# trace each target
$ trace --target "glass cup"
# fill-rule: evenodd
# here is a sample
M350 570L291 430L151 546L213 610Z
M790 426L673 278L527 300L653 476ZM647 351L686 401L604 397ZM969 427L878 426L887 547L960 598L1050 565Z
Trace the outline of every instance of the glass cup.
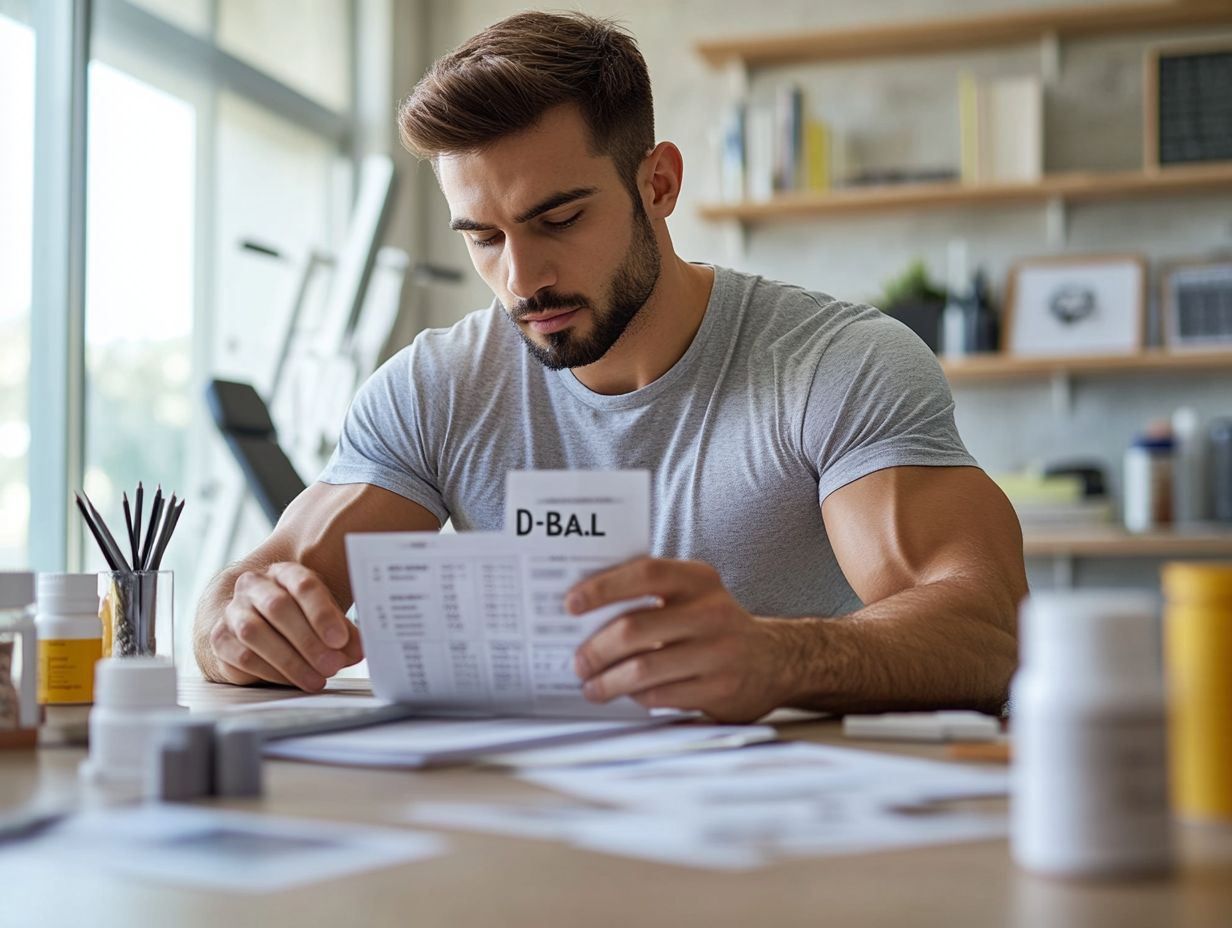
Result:
M174 660L173 614L174 610L174 575L172 571L105 571L99 573L99 616L102 623L102 657L162 656Z

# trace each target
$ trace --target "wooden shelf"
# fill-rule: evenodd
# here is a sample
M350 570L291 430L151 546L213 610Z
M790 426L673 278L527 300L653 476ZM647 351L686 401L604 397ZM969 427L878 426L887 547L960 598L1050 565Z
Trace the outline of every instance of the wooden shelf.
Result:
M1028 557L1073 556L1150 557L1232 557L1232 527L1209 526L1179 531L1161 531L1139 534L1130 533L1117 526L1108 526L1047 530L1024 530L1024 554Z
M788 34L703 41L695 49L713 67L735 62L754 67L805 61L838 61L890 56L921 55L1021 44L1049 38L1069 39L1232 23L1232 4L1220 0L1139 0L1075 8L1050 8L921 21L884 26L826 29Z
M798 193L781 195L768 200L702 205L698 210L703 220L731 220L753 223L797 218L950 207L976 207L1044 203L1050 200L1087 201L1132 197L1179 195L1232 189L1232 162L1170 167L1147 171L1057 173L1036 182L974 185L955 182L840 188L824 193Z
M941 360L942 368L951 384L1022 380L1056 375L1077 376L1110 376L1129 373L1193 373L1212 371L1232 374L1232 349L1220 351L1169 352L1161 350L1151 350L1131 355L1088 355L1068 357L1011 357L1000 354L975 355L959 360Z

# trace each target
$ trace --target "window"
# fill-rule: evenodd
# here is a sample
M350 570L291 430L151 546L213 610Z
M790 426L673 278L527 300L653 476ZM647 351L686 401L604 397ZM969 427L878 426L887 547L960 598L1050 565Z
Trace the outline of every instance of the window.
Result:
M3 128L4 145L0 145L0 375L0 569L24 567L28 561L29 498L28 451L30 441L29 382L34 146L35 35L25 19L22 5L0 2L0 124Z
M96 59L89 67L86 274L86 490L102 512L119 515L122 490L132 490L140 479L182 492L186 491L185 449L191 417L190 377L193 322L195 206L195 109L191 104ZM86 563L103 568L93 545L88 543Z
M243 479L216 432L203 402L205 383L214 376L246 380L265 390L285 321L292 265L242 248L244 241L260 242L291 256L333 246L350 198L351 4L348 0L320 0L296 6L289 19L287 3L147 0L108 0L96 4L89 69L86 228L84 480L88 491L108 521L122 526L121 494L145 483L147 508L155 483L189 501L162 566L176 573L177 650L184 646L196 599L219 563L216 536L231 520L229 490ZM230 556L237 556L268 533L268 524L243 519ZM89 567L101 566L92 542L85 539L79 557Z

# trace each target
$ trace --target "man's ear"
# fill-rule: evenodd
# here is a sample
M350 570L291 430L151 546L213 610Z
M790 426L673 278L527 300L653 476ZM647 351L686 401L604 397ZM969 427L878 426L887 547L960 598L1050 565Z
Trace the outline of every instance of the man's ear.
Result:
M647 215L651 220L664 219L673 213L680 193L683 175L683 159L680 151L673 143L664 141L658 144L644 159L639 171L639 187Z

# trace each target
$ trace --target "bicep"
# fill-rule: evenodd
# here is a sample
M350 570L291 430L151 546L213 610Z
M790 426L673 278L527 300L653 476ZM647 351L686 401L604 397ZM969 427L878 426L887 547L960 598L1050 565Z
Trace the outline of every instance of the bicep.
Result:
M998 587L1016 602L1026 591L1021 530L1015 512L998 486L979 468L906 466L877 470L829 494L822 504L822 515L836 558L855 593L867 604L920 585L946 579L969 578Z
M442 527L437 517L424 507L388 490L369 484L330 484L317 482L305 489L285 510L268 539L254 551L251 557L265 562L292 561L302 564L320 575L343 609L349 608L352 598L346 563L344 537L351 532L435 531Z

